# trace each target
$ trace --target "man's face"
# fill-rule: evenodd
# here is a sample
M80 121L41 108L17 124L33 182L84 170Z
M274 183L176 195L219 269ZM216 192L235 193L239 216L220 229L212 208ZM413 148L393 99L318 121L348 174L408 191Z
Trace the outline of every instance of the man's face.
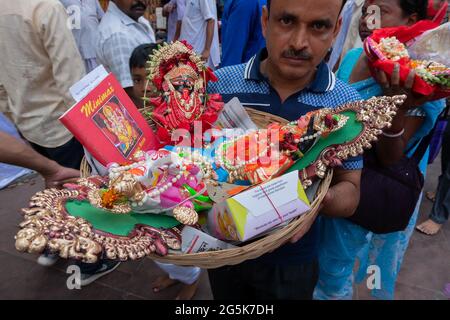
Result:
M325 57L340 29L341 22L339 15L342 6L343 0L271 0L270 15L265 7L262 18L263 32L267 42L268 62L279 75L287 80L299 80L312 74L320 63Z
M134 20L138 20L140 17L144 15L145 11L146 10L149 3L149 0L114 0L115 3L118 7L123 12Z

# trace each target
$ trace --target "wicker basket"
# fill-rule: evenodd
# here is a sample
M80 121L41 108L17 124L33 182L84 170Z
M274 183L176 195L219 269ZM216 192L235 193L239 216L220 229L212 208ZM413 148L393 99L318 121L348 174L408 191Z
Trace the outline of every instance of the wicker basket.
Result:
M217 268L228 265L234 265L239 264L247 260L254 259L274 250L289 241L292 236L299 233L305 234L309 229L315 220L319 212L321 202L325 196L331 183L333 174L331 170L322 181L317 191L315 199L311 205L311 209L306 213L300 216L292 221L284 227L276 230L262 238L240 247L224 250L190 254L170 254L163 257L156 255L151 255L150 258L159 262L168 263L184 266L196 266L207 269ZM271 123L276 122L284 124L288 122L285 119L263 112L248 108L246 108L249 115L254 123L259 127L265 127ZM87 177L90 173L90 167L84 158L80 168L82 177Z
M332 172L329 172L319 187L316 197L308 212L295 219L282 229L277 230L263 238L243 246L231 249L191 254L170 254L163 257L155 255L150 256L152 259L160 262L184 266L196 266L207 269L213 269L228 265L236 265L248 260L257 258L276 249L290 240L293 235L300 233L305 234L309 229L319 213L320 205L328 190L332 179Z

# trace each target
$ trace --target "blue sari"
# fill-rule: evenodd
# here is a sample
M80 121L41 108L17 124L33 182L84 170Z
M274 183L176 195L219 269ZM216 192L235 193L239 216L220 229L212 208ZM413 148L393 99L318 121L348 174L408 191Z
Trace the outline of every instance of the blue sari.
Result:
M412 233L418 216L421 198L418 203L406 230L382 235L374 234L346 219L326 218L322 219L321 242L319 256L319 280L314 293L314 299L353 299L353 283L363 281L366 277L370 266L375 266L375 270L380 272L379 276L380 283L376 283L371 292L374 297L380 299L393 299L397 277ZM423 124L408 143L407 150L411 150L408 156L412 155L421 139L428 135L433 128L439 115L445 107L445 100L440 100L427 103L420 107L411 111L407 115L424 117ZM351 73L364 49L353 49L345 56L337 73L338 78L348 83ZM363 81L351 84L360 94L365 99L382 95L382 89L372 77ZM418 165L425 176L429 150ZM353 273L356 257L359 261L359 267L356 273L356 279Z

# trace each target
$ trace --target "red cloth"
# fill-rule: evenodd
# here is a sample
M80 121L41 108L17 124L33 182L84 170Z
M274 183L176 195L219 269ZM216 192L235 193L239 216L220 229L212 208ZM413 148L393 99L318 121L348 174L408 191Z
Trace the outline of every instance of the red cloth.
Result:
M402 86L407 79L410 69L408 65L409 59L402 59L396 62L386 59L380 59L375 53L373 47L370 43L372 39L375 43L379 43L382 38L395 37L401 42L406 44L426 32L439 26L440 25L428 20L423 20L411 26L404 26L392 28L386 28L377 30L369 37L365 40L364 48L369 59L369 65L373 76L375 68L384 71L389 77L393 72L396 63L400 63L400 82ZM436 100L450 96L450 91L442 89L438 86L429 84L423 79L416 75L413 88L413 92L427 96L433 95Z
M432 21L436 23L441 24L443 21L446 15L448 8L448 1L445 1L440 7L436 9L435 6L435 2L437 1L429 1L428 6L428 10L427 14L430 19L432 18Z

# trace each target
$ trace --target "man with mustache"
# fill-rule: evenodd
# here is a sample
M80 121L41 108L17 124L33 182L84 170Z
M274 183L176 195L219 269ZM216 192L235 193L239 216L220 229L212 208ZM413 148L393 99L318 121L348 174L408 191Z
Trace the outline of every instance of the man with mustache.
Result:
M131 97L132 91L133 83L129 67L129 60L134 49L140 45L146 43L156 43L155 34L148 20L143 16L149 4L149 0L112 0L109 4L108 8L99 26L99 30L96 53L98 62L103 65L117 77L122 86Z
M309 111L325 107L335 107L341 104L361 99L356 91L337 79L329 69L324 60L338 33L341 25L340 12L346 1L342 0L269 0L263 11L262 26L267 46L245 64L222 68L216 73L220 81L209 86L209 91L221 93L225 102L236 96L246 106L277 115L290 121L295 120ZM213 293L215 299L311 299L318 276L318 257L320 215L306 234L294 234L291 241L278 249L257 259L247 261L239 265L225 267L208 271ZM336 217L347 217L353 214L359 202L360 177L362 165L361 157L347 160L341 168L336 168L333 183L323 203L321 214Z

